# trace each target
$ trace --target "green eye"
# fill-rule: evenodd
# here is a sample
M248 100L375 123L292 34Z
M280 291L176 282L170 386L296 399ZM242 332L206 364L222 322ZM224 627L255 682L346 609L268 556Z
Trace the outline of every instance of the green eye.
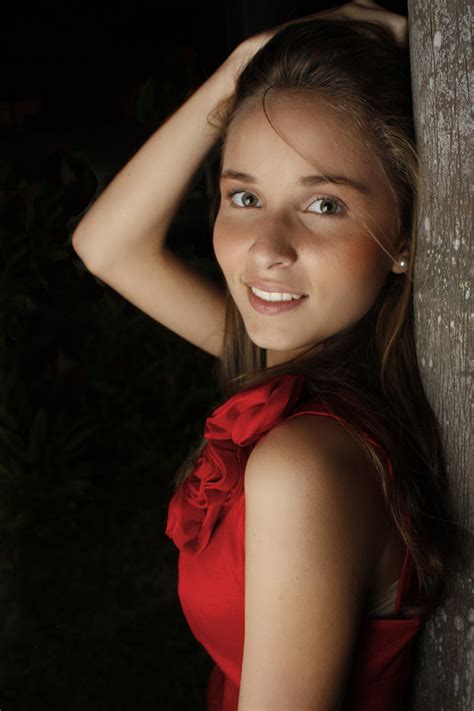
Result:
M251 203L249 203L249 198L254 199L255 197L253 193L239 189L230 190L226 195L228 199L232 204L233 206L238 207L252 207L255 206ZM234 195L241 195L245 196L241 199L241 204L235 203L233 199Z
M326 197L322 197L317 199L310 204L313 205L320 204L320 211L316 211L317 214L328 215L338 215L342 213L343 209L341 203L333 198ZM310 212L314 212L314 210L307 210Z
M317 205L319 202L319 209L315 210L307 209L306 212L311 212L323 216L342 216L345 212L344 205L337 199L327 196L322 196L312 201L311 205ZM225 196L230 205L235 208L248 208L259 207L257 198L252 192L245 190L241 187L237 187L227 192ZM233 201L235 196L243 196L236 199L241 202Z

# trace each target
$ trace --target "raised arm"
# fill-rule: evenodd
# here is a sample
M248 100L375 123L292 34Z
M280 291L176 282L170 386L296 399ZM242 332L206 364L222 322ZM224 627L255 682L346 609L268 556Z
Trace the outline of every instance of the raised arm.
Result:
M219 137L219 130L208 123L208 115L218 103L233 93L238 72L283 24L249 38L239 45L209 79L182 104L156 131L117 175L89 209L76 228L71 242L88 269L142 310L173 331L213 355L221 356L224 336L225 308L224 293L213 281L181 259L165 246L167 232L181 201L202 161ZM406 33L406 18L385 11L370 0L360 0L298 20L319 16L325 19L365 19L386 24L401 41Z
M233 93L236 77L249 55L243 46L237 48L205 83L196 91L165 121L122 169L89 209L74 231L72 242L74 248L89 270L145 312L181 336L216 356L221 353L224 331L224 294L209 278L179 258L165 246L166 235L175 213L199 166L218 138L218 131L206 119L216 104Z

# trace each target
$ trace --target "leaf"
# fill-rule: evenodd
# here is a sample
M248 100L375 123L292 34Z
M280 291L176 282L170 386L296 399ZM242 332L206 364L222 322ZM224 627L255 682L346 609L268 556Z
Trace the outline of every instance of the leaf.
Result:
M155 91L153 80L150 77L142 86L136 101L135 108L135 113L137 120L141 123L145 123L151 119L153 115L153 110Z
M32 463L40 461L43 455L47 432L48 424L48 414L41 408L36 414L33 420L30 430L28 451L29 451L30 460Z
M76 454L78 450L80 450L85 441L92 439L92 436L101 428L97 425L91 425L74 435L69 437L68 438L64 446L64 452L70 456Z

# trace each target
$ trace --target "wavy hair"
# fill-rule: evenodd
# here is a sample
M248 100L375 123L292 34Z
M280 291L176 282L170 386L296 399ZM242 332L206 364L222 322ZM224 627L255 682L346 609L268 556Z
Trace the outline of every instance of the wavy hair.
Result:
M282 97L293 90L311 92L344 117L349 130L365 142L387 178L397 207L397 236L409 245L409 263L406 273L389 273L370 311L353 326L328 338L317 351L272 367L266 367L266 351L250 340L237 307L226 288L226 316L223 354L215 366L222 400L279 374L305 374L305 395L329 407L347 422L348 433L360 443L376 473L393 521L414 559L419 583L418 595L401 608L400 615L431 614L445 599L447 579L464 560L459 526L455 524L438 421L424 391L418 365L414 333L413 292L416 238L421 212L421 179L412 112L409 56L381 25L364 21L333 21L313 19L294 23L279 30L240 71L235 92L216 107L207 120L220 128L220 168L227 134L241 111L259 101L272 127L278 131L270 119L267 101L272 95ZM191 472L206 443L204 438L178 469L174 481L176 489ZM390 476L383 454L369 443L364 431L382 444L391 459L394 477ZM217 191L211 209L211 224L216 218L220 197Z

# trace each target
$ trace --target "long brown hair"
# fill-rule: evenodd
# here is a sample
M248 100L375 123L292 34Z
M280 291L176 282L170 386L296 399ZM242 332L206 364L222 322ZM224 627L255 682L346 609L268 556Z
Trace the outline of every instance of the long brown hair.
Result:
M347 429L364 448L379 479L389 511L414 560L420 585L418 597L400 610L400 615L429 614L445 599L447 579L463 556L459 528L455 525L438 422L425 394L418 367L413 324L413 279L417 230L421 212L420 175L412 113L409 57L384 28L371 22L309 20L288 25L275 34L241 71L234 94L217 107L209 120L221 128L221 161L227 133L241 110L259 100L271 124L265 104L270 91L280 95L295 89L314 92L334 110L343 113L350 128L370 144L372 158L378 161L390 184L397 208L398 236L409 244L409 266L401 275L390 272L372 308L357 324L327 339L318 351L273 367L266 367L266 351L251 342L233 299L226 289L226 322L223 355L215 365L222 400L278 374L305 374L305 395L329 407L347 422ZM176 489L192 471L205 444L204 439L179 468L174 481ZM368 442L363 430L383 445L391 460L394 476L390 476L381 452ZM210 219L215 220L219 197L217 192Z

